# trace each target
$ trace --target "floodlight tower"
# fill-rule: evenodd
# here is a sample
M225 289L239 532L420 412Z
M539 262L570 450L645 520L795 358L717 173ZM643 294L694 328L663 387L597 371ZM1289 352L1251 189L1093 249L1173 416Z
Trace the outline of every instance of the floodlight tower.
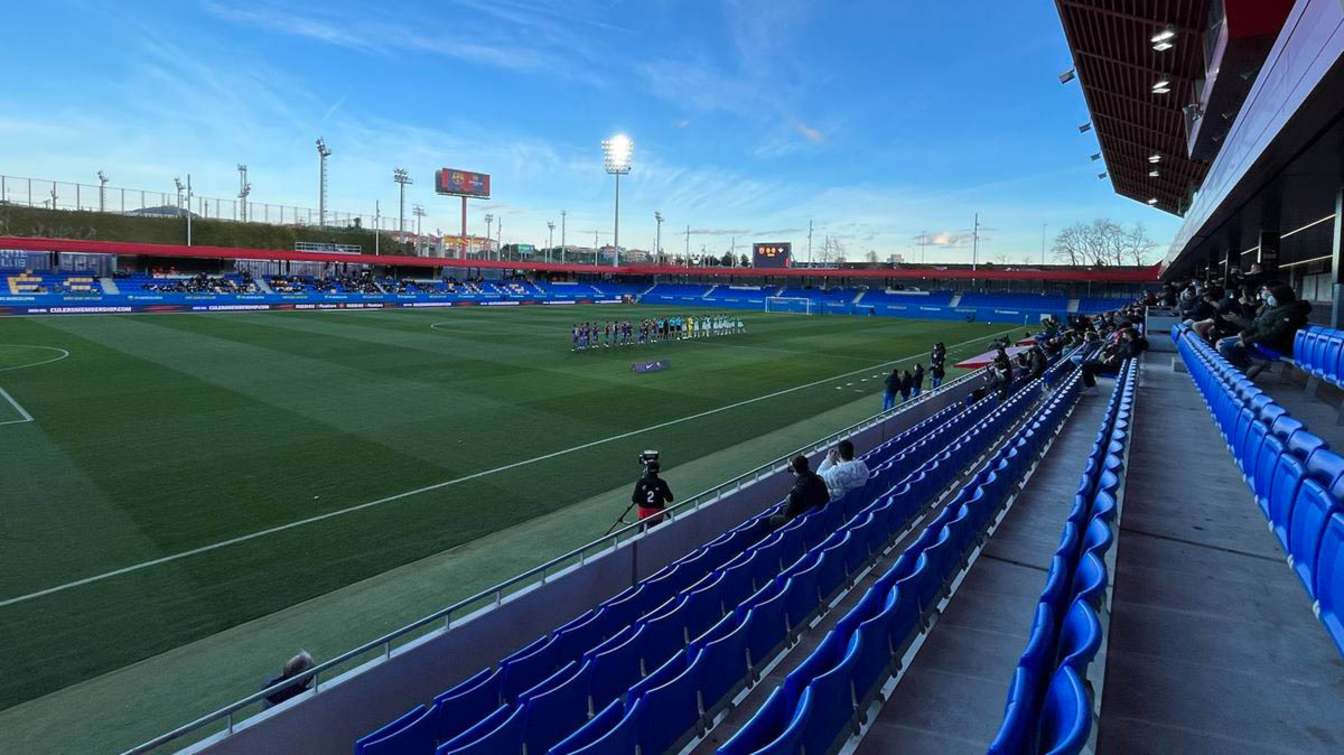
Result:
M661 257L661 228L664 218L660 211L655 211L654 216L656 223L656 233L654 253L656 261Z
M562 219L561 226L561 254L560 261L564 264L566 255L566 223L567 211L562 210L561 215Z
M96 173L99 181L99 212L105 212L105 188L109 179L103 171L100 170Z
M238 195L239 203L239 220L246 223L248 219L248 211L247 202L252 188L247 178L248 172L248 168L246 164L238 164L237 169L240 179L240 190Z
M555 224L552 220L547 222L548 234L548 241L546 257L546 261L550 263L550 258L552 253Z
M399 186L399 223L398 228L401 244L405 239L404 219L405 211L404 202L405 186L414 182L409 178L408 171L402 168L394 168L394 180Z
M323 138L319 137L316 141L316 146L319 157L319 227L325 227L326 208L328 188L327 169L327 158L332 155L332 150L328 147Z
M421 251L422 246L421 221L426 214L422 205L417 204L413 206L413 214L416 218L416 248L417 256Z
M487 227L486 242L484 250L487 260L489 256L489 244L492 240L491 229L494 219L493 214L487 213L484 217Z
M183 193L185 189L185 185L177 176L173 179L176 190L176 205L179 216L181 214L183 199Z
M616 134L602 142L604 157L604 170L615 177L614 233L613 234L613 266L619 266L619 181L620 175L629 173L631 168L631 161L633 150L633 142L624 134Z

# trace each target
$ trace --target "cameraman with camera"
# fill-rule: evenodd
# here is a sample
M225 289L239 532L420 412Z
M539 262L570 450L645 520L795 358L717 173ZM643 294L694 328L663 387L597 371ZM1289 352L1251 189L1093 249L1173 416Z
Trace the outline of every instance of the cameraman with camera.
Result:
M646 451L640 455L640 461L644 467L644 474L636 484L632 494L631 502L638 507L638 519L649 528L662 522L662 514L666 504L673 502L674 496L667 482L659 477L660 465L657 451Z

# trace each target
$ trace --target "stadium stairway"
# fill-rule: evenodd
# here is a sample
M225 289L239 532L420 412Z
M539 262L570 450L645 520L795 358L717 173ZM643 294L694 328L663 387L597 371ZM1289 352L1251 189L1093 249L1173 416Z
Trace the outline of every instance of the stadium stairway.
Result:
M120 293L119 288L116 283L115 279L109 276L110 277L102 277L98 279L102 290L107 294L116 295Z
M781 648L787 648L823 603L866 568L869 561L950 481L966 459L976 456L1037 401L1039 380L1020 388L1001 406L991 397L965 409L954 404L864 455L873 471L868 486L769 535L764 521L782 502L520 650L355 742L355 753L418 752L459 753L514 752L629 752L637 742L642 752L667 752L698 736L740 688L759 677ZM981 517L964 513L934 523L962 530ZM1076 376L1057 401L1076 390ZM937 553L951 554L945 537ZM1057 379L1061 362L1046 377ZM921 580L933 572L920 569Z
M1338 560L1318 571L1335 579L1318 593L1322 623L1313 616L1312 600L1298 571L1285 566L1285 549L1271 529L1287 500L1302 501L1290 490L1321 490L1319 480L1333 453L1314 443L1310 432L1185 329L1175 335L1188 375L1150 361L1143 366L1128 473L1124 524L1118 546L1106 668L1107 690L1097 737L1097 752L1339 752L1344 745L1344 660L1329 633L1339 636L1337 592L1344 576ZM1344 516L1335 515L1330 526L1344 535ZM1262 502L1256 498L1267 483L1274 491ZM1296 457L1311 446L1317 459ZM1336 560L1344 540L1336 537Z

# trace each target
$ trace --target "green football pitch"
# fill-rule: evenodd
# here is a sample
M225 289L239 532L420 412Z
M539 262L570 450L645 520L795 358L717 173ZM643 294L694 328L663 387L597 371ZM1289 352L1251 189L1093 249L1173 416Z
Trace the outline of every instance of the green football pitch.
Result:
M879 409L880 370L896 360L924 355L933 341L944 340L956 358L978 352L1006 326L877 318L821 317L743 313L747 334L573 354L568 330L573 318L637 318L673 311L635 306L91 317L0 319L0 647L4 647L0 710L69 686L567 507L635 480L637 451L658 448L669 480L678 488L678 470L710 457L726 462L713 473L728 476L795 447L755 448L756 458L734 457L735 450L787 427L849 407L848 422ZM566 521L568 540L513 543L539 560L601 534L619 511L616 507ZM666 371L634 375L632 361L667 358ZM351 644L379 633L345 626ZM818 421L813 438L840 428ZM495 582L511 574L473 575Z

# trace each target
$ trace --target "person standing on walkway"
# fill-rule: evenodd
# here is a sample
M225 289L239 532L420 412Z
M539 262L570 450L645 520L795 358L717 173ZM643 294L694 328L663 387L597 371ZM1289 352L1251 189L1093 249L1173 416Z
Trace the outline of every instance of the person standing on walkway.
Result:
M883 396L883 403L882 410L887 411L893 408L895 404L895 398L900 389L900 378L898 370L894 368L890 374L885 378L884 382L885 388Z

